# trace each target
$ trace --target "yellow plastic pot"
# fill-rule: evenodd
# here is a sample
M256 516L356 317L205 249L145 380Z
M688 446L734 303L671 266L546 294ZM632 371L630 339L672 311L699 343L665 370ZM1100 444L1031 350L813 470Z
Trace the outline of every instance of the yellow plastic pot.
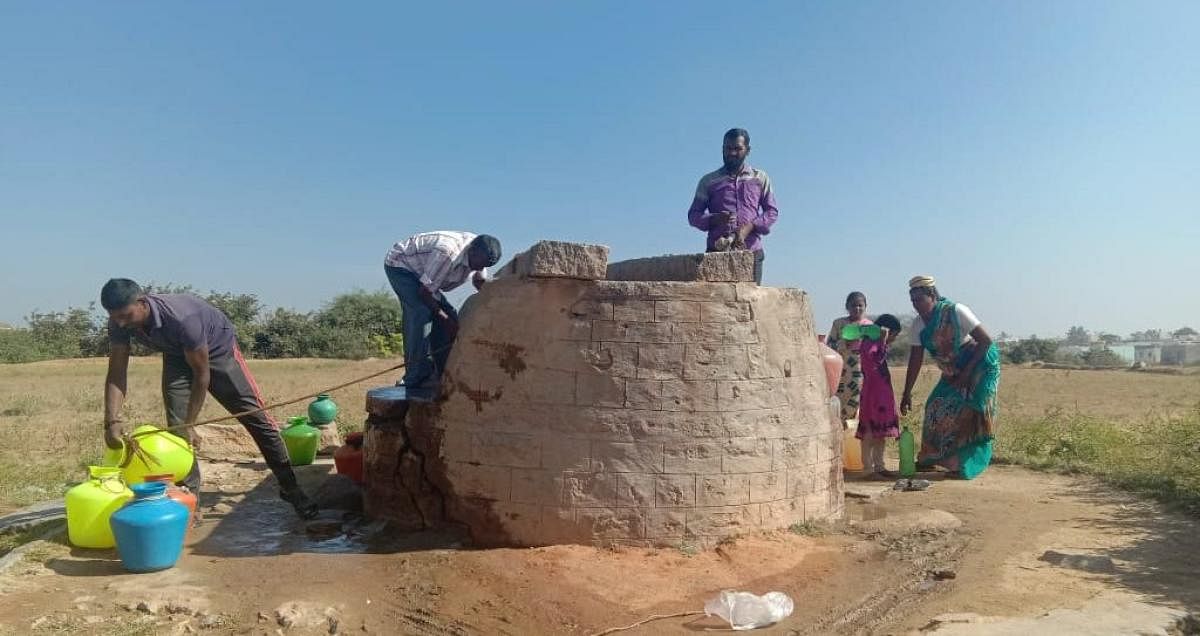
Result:
M134 429L137 443L143 453L134 454L129 460L129 464L120 469L127 484L143 483L147 475L171 474L176 482L182 481L191 470L194 460L194 454L188 442L181 437L162 430L152 424L143 424ZM105 454L103 463L107 466L121 466L126 458L126 450L123 445L121 449L108 449Z
M69 541L75 547L101 549L114 548L115 542L110 525L110 517L134 495L122 480L120 471L117 467L99 466L89 466L89 480L67 490L65 501Z

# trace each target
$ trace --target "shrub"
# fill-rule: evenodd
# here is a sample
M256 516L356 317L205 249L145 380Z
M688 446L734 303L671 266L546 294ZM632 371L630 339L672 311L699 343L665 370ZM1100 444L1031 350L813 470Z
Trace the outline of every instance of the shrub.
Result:
M1007 357L1010 362L1018 364L1036 361L1054 361L1058 348L1058 342L1051 340L1032 337L1020 341L1007 350Z

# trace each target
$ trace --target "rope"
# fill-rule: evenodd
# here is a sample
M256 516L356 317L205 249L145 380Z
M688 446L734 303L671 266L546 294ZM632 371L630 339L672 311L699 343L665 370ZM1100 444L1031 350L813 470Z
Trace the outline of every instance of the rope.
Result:
M187 424L183 424L137 433L122 433L125 451L120 467L125 469L136 456L147 465L159 464L157 457L140 447L137 438L162 432L177 433L198 426L227 421L293 404L360 383L378 376L404 368L407 364L402 362L374 373L305 395L267 405L254 409ZM429 353L431 356L450 348L450 344Z
M665 619L691 616L704 614L704 611L689 611L671 614L654 615L626 626L610 628L600 632L597 632L591 636L605 636L609 634L632 629L653 621Z
M270 404L254 409L233 414L229 414L189 424L183 424L150 431L145 431L128 435L130 437L139 437L164 431L172 433L189 429L193 427L227 421L293 404L344 388L405 367L405 363L401 363L374 373L351 380L338 385L322 389L312 393L287 400Z

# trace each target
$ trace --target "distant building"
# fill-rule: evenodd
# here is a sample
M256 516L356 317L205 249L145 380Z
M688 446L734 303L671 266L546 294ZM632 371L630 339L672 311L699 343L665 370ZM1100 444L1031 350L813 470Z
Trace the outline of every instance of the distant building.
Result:
M1113 344L1106 347L1124 361L1131 364L1136 362L1136 350L1134 345L1130 344Z
M1161 345L1160 363L1164 365L1185 365L1200 364L1200 342L1175 342Z
M1134 351L1134 363L1143 363L1147 365L1157 365L1162 364L1162 351L1163 345L1156 343L1149 343L1145 344L1137 344L1133 345Z

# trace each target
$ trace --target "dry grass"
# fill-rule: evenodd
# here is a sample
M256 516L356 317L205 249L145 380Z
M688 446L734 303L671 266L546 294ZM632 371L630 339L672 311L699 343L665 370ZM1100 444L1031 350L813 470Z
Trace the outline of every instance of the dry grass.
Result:
M1116 485L1181 507L1192 514L1200 514L1200 374L1172 375L1118 371L1054 370L1004 366L1000 386L1000 412L996 434L996 460L1047 470L1094 474ZM914 393L915 411L905 419L905 426L919 432L922 404L938 374L931 368L924 370ZM903 384L903 369L893 370L898 393Z
M1040 417L1052 412L1062 412L1106 419L1115 422L1134 422L1149 418L1173 415L1188 411L1200 401L1200 374L1174 375L1129 372L1125 371L1053 370L1011 366L1003 366L999 395L1001 427L1007 422ZM937 378L936 369L926 366L914 391L914 406L919 406L927 396ZM897 400L902 390L905 370L894 366L892 373Z
M0 366L0 429L4 435L0 450L0 513L42 500L60 496L66 488L85 477L87 465L97 462L102 454L103 390L106 359L77 359ZM268 403L299 396L392 366L396 360L347 361L302 359L298 360L252 360L248 363ZM138 358L131 360L125 415L128 422L164 424L160 388L161 361L156 358ZM344 428L359 428L365 417L363 394L367 388L396 382L399 370L333 393L333 398L339 406L338 424ZM278 419L305 413L307 401L273 412ZM207 402L201 418L215 417L226 413L211 397Z
M1097 462L1117 461L1093 448L1097 440L1119 443L1110 430L1174 431L1191 418L1200 399L1200 374L1180 376L1108 371L1074 371L1005 367L1002 376L998 451L1004 459L1036 465L1100 471ZM0 366L0 427L5 439L0 446L0 512L61 495L65 489L85 476L86 466L97 461L102 452L104 359L83 359ZM392 366L396 360L347 361L302 359L249 361L268 403L291 398ZM129 395L126 406L126 421L163 423L159 385L160 361L154 357L131 360ZM356 429L364 421L363 392L370 387L393 383L399 371L336 392L333 397L340 407L339 426ZM919 409L935 378L934 370L926 368L914 392L918 412L907 420L919 423ZM304 402L275 412L277 418L304 413ZM221 407L209 399L202 417L224 415ZM1067 448L1090 449L1086 458L1062 450ZM892 377L902 385L904 369L894 368Z

